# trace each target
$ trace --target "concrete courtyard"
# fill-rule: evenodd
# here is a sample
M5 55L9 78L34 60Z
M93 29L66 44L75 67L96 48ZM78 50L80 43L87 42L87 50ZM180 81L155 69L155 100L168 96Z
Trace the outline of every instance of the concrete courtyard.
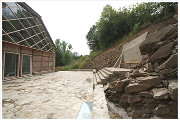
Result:
M5 119L76 119L78 115L80 109L83 102L93 102L93 71L60 71L41 75L34 76L21 79L2 82L2 118Z

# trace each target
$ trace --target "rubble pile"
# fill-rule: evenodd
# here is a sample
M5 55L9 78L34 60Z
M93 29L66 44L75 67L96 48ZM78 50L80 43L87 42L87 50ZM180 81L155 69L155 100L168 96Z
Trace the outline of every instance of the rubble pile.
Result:
M162 29L148 34L144 40L139 47L142 56L141 63L137 67L132 69L124 75L125 79L118 79L115 81L108 83L104 88L105 93L107 98L112 102L117 103L126 110L128 115L135 119L139 118L146 119L152 118L153 119L161 118L164 119L178 119L178 24L174 24Z

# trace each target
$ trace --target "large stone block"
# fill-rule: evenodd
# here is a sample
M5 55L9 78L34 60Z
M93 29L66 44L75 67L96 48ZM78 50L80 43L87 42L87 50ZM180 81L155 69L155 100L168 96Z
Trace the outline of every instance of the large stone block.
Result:
M151 63L156 63L154 62L159 61L165 58L168 58L171 54L171 50L173 46L174 42L171 42L167 44L158 49L149 59L148 62Z
M124 88L124 84L129 82L129 80L127 79L123 79L125 80L121 80L117 82L114 88L116 92L121 92Z
M154 33L149 33L146 38L145 41L143 41L139 47L141 54L141 55L150 54L152 51L152 49L155 44L156 43L164 40L169 36L175 32L177 31L177 24L173 25L169 25L169 26L158 31L152 32Z
M159 99L168 99L169 97L169 92L167 88L155 88L153 89L152 90L153 94L154 92L154 98Z
M163 69L170 68L174 68L178 66L178 53L175 54L170 56L163 64L158 67L158 69L162 70Z
M176 103L178 99L178 82L172 82L170 83L168 88L170 93L170 96Z
M151 114L153 112L154 108L155 107L142 107L142 112L146 114Z
M161 80L159 76L150 76L146 77L142 79L137 83L140 84L145 84L150 87L156 86L157 85L161 83Z
M143 100L141 99L143 98L139 95L129 95L128 98L128 103L133 103L139 101Z
M125 89L126 92L131 92L129 93L135 92L139 92L147 90L149 87L149 86L145 84L141 84L135 83L133 84L129 84Z
M134 119L141 118L143 114L141 110L133 110L132 113L133 111L132 118Z
M148 73L156 71L154 69L154 67L151 63L147 63L146 62L145 67Z
M169 107L165 105L159 105L156 109L155 107L154 114L160 116L170 113Z
M120 99L120 103L128 103L128 99L129 93L128 92L123 94L122 94Z
M158 105L157 101L154 101L150 102L145 102L147 103L143 106L146 107L157 107Z
M145 97L153 97L153 93L150 91L143 91L145 92L140 92L139 95Z

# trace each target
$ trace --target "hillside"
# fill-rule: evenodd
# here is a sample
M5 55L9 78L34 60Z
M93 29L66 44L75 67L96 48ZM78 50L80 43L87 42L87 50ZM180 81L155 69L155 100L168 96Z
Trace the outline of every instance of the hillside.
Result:
M146 32L153 33L151 32L157 31L163 28L168 26L169 25L177 23L177 22L173 17L169 17L169 18L164 19L151 24L143 28L138 32L130 38L125 40L122 42L121 42L117 45L115 45L109 49L97 55L93 58L93 63L96 67L96 70L99 70L103 68L104 67L112 67L115 63L119 57L121 53L122 49L122 46L127 43L133 40L139 36Z

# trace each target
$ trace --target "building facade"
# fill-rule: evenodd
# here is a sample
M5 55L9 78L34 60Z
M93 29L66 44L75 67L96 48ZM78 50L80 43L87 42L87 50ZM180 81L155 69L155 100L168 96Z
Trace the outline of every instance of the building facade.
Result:
M34 72L51 71L55 71L55 55L56 49L54 44L49 33L48 32L42 20L40 15L31 8L30 6L23 2L2 2L2 77L3 79L13 77L20 77L24 75L31 74L36 73Z

